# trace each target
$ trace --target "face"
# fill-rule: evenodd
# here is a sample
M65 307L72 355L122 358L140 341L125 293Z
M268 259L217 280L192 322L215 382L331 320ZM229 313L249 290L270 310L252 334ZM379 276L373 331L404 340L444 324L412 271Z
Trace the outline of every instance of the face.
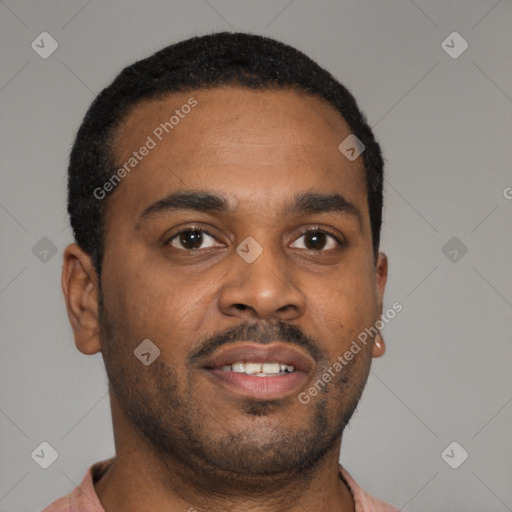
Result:
M311 465L335 446L360 397L368 375L371 359L384 351L370 342L337 372L332 366L349 348L356 336L379 320L386 277L385 256L374 262L363 165L360 157L351 162L339 152L338 146L351 132L337 111L318 98L289 91L255 91L228 87L200 90L142 103L129 114L118 133L115 148L119 168L137 151L139 160L108 199L105 254L101 275L102 299L100 346L115 399L133 429L146 438L163 457L170 457L190 467L255 475L283 472ZM150 365L144 365L133 352L147 338L161 351ZM298 399L331 369L331 376L307 402ZM157 128L178 110L170 132ZM138 150L142 145L153 146L148 152Z

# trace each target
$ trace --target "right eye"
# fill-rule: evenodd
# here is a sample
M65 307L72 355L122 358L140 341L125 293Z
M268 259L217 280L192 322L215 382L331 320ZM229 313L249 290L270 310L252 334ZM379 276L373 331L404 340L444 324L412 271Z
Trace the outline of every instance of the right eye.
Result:
M210 233L203 229L193 228L186 228L175 234L166 242L166 245L170 245L175 248L180 250L191 251L213 247L216 245L210 245L206 247L202 247L203 243L210 241L216 242L216 240Z

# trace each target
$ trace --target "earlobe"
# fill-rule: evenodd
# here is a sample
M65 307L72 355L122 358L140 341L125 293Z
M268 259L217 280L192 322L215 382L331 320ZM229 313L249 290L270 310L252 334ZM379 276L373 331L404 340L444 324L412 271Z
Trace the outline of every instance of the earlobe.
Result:
M74 332L75 343L79 351L88 355L95 354L101 350L99 338L98 278L89 255L82 250L77 244L70 244L64 252L62 275L62 287L64 295L69 319Z
M384 340L380 332L374 336L374 342L372 350L372 357L376 358L384 355L386 348Z

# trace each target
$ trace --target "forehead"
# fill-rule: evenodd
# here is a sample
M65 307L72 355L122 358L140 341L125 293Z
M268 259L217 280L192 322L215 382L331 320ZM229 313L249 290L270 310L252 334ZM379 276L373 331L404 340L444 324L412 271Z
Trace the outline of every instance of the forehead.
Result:
M159 195L165 195L178 188L199 189L211 188L242 200L253 201L257 198L275 201L282 196L284 188L305 191L315 187L327 191L338 187L346 195L361 195L365 188L364 172L361 157L351 163L338 151L338 145L351 133L348 125L339 113L325 101L312 95L284 89L258 90L225 86L212 89L201 89L140 102L127 115L116 135L114 150L117 166L122 166L151 139L154 146L136 165L123 180L112 200L116 202L129 195L132 208L140 208Z

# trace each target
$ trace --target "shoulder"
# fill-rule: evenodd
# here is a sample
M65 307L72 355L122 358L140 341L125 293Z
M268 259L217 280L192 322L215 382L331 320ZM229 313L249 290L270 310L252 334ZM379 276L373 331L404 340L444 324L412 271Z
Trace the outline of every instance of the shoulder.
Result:
M42 510L42 512L105 512L95 491L94 482L99 479L113 462L113 458L93 464L89 469L88 469L81 483L69 494L58 499Z
M353 496L355 504L355 512L400 512L399 509L381 500L370 495L363 490L358 485L348 472L340 465L339 467L340 471L340 475L349 488Z

